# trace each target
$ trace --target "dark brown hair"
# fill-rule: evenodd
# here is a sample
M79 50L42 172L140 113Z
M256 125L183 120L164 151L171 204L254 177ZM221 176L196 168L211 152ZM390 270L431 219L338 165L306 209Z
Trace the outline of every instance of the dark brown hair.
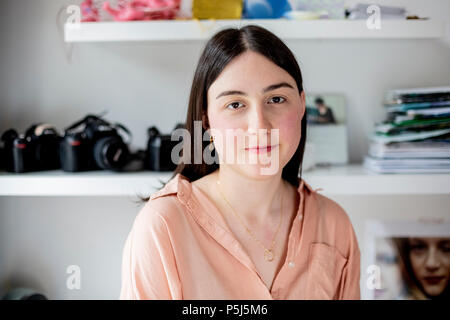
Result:
M194 121L202 121L202 116L207 114L207 92L212 84L231 61L241 54L249 50L263 55L292 76L295 79L300 95L303 91L303 82L300 68L292 52L279 38L269 31L261 27L253 25L248 25L240 28L229 28L216 33L207 43L199 59L194 76L190 93L187 115L185 127L190 134L191 146L194 146ZM301 139L294 155L283 169L282 178L298 188L299 184L299 173L301 179L301 169L306 139L306 109L301 122ZM178 164L169 181L179 173L186 177L192 182L215 171L219 167L219 163L206 164L202 158L202 164L186 164L182 162ZM202 136L210 128L206 120L202 127ZM211 142L202 140L202 151ZM194 148L190 148L191 155L190 159L194 159ZM149 197L141 198L142 201L148 201ZM159 180L163 184L161 188L165 186L164 181Z

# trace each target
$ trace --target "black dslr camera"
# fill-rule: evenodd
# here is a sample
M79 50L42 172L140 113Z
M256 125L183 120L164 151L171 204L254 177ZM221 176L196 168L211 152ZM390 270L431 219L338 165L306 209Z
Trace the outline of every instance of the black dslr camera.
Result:
M4 152L3 148L0 147L0 170L4 170Z
M5 155L4 150L1 146L0 149L0 171L3 170L5 170Z
M147 150L145 158L145 168L152 171L171 171L176 170L177 164L172 161L171 157L172 149L181 141L171 141L171 134L165 135L160 134L159 130L154 126L153 126L148 129L148 137ZM185 125L183 123L179 123L175 126L174 130L181 128L185 128Z
M127 128L120 124L116 123L112 124L95 115L87 115L87 116L69 127L65 129L65 133L60 145L60 154L62 167L63 171L74 172L93 170L104 170L121 171L130 159L130 153L127 145L122 138L118 131L122 129L131 139L131 133Z
M33 171L60 169L59 149L59 145L61 138L56 129L52 126L48 124L35 124L26 130L25 134L18 134L16 130L10 129L3 133L1 139L4 143L3 156L3 165L6 171L19 173Z

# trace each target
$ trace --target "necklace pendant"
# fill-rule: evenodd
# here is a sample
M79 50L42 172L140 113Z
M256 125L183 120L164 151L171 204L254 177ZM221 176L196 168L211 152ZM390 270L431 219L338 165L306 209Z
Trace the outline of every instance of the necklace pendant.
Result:
M271 262L269 261L273 261L274 257L274 253L270 250L265 250L264 256L265 260Z

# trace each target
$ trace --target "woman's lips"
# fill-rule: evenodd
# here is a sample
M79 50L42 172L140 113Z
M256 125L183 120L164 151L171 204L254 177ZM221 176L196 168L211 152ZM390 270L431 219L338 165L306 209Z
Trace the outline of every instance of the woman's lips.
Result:
M444 276L432 276L428 277L424 277L424 280L430 285L435 285L437 284L445 278Z
M259 148L247 148L244 150L254 153L264 153L269 152L273 149L277 147L279 145L274 145L272 146L265 147Z

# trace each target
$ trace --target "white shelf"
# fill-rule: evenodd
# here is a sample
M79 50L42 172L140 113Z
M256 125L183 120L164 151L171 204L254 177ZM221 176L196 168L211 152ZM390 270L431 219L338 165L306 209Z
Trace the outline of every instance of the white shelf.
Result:
M103 171L76 173L67 173L57 170L56 171L38 172L19 174L0 172L0 196L133 196L137 194L147 196L160 186L158 179L166 180L172 176L172 172L150 172L116 173ZM419 194L450 194L450 174L379 174L371 172L359 165L348 165L339 167L323 168L303 173L303 178L313 189L322 188L319 192L325 195L329 194L346 195L393 195L406 194L410 195Z
M138 193L147 196L149 192L152 193L154 189L160 186L158 179L162 179L165 181L171 176L171 172L142 172L120 173L104 171L93 171L87 172L69 173L58 170L53 171L22 173L21 174L0 172L0 196L132 196Z
M440 38L445 35L445 26L443 21L431 20L381 20L381 29L368 29L365 20L309 20L301 21L281 19L252 20L167 20L145 21L115 22L85 22L78 24L65 24L65 42L108 42L131 41L163 41L202 40L206 39L219 30L228 27L235 27L250 24L257 24L270 30L283 39L419 39Z
M320 187L324 190L320 193L327 194L350 195L445 195L450 195L450 174L446 173L422 174L423 173L411 174L380 174L369 170L360 165L353 164L339 167L335 167L316 169L310 172L303 172L304 179L315 189Z

